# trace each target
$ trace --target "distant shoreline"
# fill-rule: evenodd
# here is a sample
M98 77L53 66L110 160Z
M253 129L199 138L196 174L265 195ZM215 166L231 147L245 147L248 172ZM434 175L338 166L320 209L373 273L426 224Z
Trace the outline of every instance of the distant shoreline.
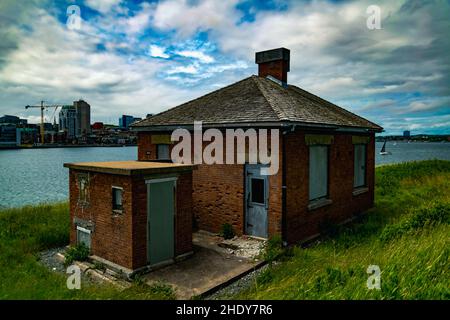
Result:
M61 148L74 148L95 147L135 147L138 145L136 144L110 144L106 145L102 144L87 144L85 145L52 145L22 146L0 147L0 150L4 150L25 149L42 149Z

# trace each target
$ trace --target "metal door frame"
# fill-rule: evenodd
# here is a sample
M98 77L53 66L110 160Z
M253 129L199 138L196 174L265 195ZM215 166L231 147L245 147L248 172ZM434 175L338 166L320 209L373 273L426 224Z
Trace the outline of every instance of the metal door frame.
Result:
M244 234L255 237L258 236L249 235L247 232L247 224L249 212L249 205L251 201L251 192L249 184L250 178L249 170L255 170L260 171L261 168L267 166L262 164L245 164L244 191L245 192L244 197L245 216L244 223ZM262 175L260 174L255 178L264 180L264 192L266 219L265 233L265 237L261 237L267 239L268 237L269 211L269 181L268 176Z
M161 178L149 179L145 180L147 188L146 196L147 206L146 232L147 250L146 249L147 259L147 263L151 266L155 266L164 265L173 262L175 257L176 251L176 201L176 188L178 177L167 177L165 178ZM174 195L173 202L174 200L173 207L173 251L173 257L167 260L158 262L154 264L151 264L150 249L150 220L149 222L150 214L150 205L149 201L150 185L153 184L167 182L171 182L169 181L173 181L173 188Z

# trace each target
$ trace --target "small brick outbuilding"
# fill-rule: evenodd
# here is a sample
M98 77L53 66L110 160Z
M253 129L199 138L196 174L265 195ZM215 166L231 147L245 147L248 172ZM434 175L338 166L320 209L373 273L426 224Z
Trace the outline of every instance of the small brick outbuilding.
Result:
M71 220L70 241L72 245L82 242L90 247L93 258L128 274L149 267L155 267L172 262L192 253L192 165L142 161L119 161L117 162L102 162L68 163L63 165L70 169L69 177L70 199L70 216Z

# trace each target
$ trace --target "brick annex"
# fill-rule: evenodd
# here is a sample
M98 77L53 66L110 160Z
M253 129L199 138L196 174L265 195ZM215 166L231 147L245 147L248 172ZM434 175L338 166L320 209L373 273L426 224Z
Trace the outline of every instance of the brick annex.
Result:
M295 244L318 236L323 227L330 224L343 223L372 207L374 201L375 133L384 129L371 122L287 82L287 75L290 69L290 50L281 48L256 53L256 62L259 68L258 73L228 86L133 124L132 129L138 133L138 161L64 164L70 169L71 244L82 242L90 247L93 257L129 273L171 263L192 254L192 233L195 229L218 233L224 224L231 224L236 234L265 238L280 234L285 244ZM204 129L216 128L225 135L227 129L279 129L279 135L268 138L270 147L272 139L277 139L279 168L275 175L262 175L261 170L265 165L258 163L190 165L171 163L170 153L176 144L170 138L174 130L182 128L193 132L195 121L201 121ZM210 143L203 140L203 149ZM243 151L248 155L248 148Z

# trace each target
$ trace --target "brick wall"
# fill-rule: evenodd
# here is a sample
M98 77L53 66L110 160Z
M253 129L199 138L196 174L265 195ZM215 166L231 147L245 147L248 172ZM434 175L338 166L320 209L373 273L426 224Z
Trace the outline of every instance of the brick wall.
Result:
M91 250L93 254L130 269L135 269L147 265L147 187L145 183L146 176L127 176L89 172L89 204L85 206L78 204L79 193L77 180L77 176L81 171L71 169L69 177L70 191L70 211L72 224L70 235L71 243L76 244L76 226L73 222L75 218L94 222L94 230L91 234ZM192 173L180 173L177 183L175 229L175 254L178 255L192 251ZM112 207L112 185L123 188L123 214L113 214Z
M305 142L305 132L301 131L286 135L286 184L287 188L286 199L286 207L287 231L286 238L289 243L294 243L306 239L319 233L321 223L328 221L334 223L342 222L350 218L354 215L368 209L373 206L374 182L374 135L370 134L370 142L367 147L367 164L366 177L368 192L355 196L353 194L354 164L354 153L351 134L334 134L334 142L330 145L329 154L329 197L332 201L331 205L308 211L309 197L309 149Z
M337 134L333 132L334 142L330 147L329 172L329 194L332 201L332 205L308 211L309 161L309 149L305 142L303 130L285 135L286 163L286 240L291 244L317 234L320 230L319 226L325 221L336 222L341 222L373 206L374 182L374 135L370 134L370 142L367 149L367 175L366 179L369 192L353 196L353 153L352 134ZM245 165L210 165L202 164L193 173L193 211L197 224L200 229L218 233L223 223L231 223L238 235L244 234L245 206ZM280 166L278 174L269 177L269 236L282 233L282 141L280 141ZM139 133L138 145L139 151L139 160L149 160L156 159L156 146L151 144L151 133Z
M91 252L95 255L131 269L133 267L132 262L132 215L133 211L132 190L132 184L131 177L89 172L89 200L86 206L78 204L79 193L77 179L77 175L80 171L70 169L70 213L72 222L74 217L88 221L94 222L94 230L91 234ZM112 185L122 187L123 189L123 213L120 215L112 215ZM71 243L76 244L76 226L72 223L71 232Z
M220 232L221 226L225 223L230 223L233 227L236 234L240 235L244 234L245 206L244 208L245 196L244 190L245 186L245 166L241 164L228 165L224 164L218 164L212 165L200 164L197 169L193 171L193 193L192 197L193 205L193 216L195 223L199 229L214 232ZM281 159L279 174L269 177L269 212L268 223L269 235L273 235L277 233L281 233L281 213L282 209L281 200ZM140 132L138 136L138 150L139 160L156 160L156 146L151 144L151 133ZM205 142L204 146L208 145L209 142ZM227 156L224 151L224 158Z

